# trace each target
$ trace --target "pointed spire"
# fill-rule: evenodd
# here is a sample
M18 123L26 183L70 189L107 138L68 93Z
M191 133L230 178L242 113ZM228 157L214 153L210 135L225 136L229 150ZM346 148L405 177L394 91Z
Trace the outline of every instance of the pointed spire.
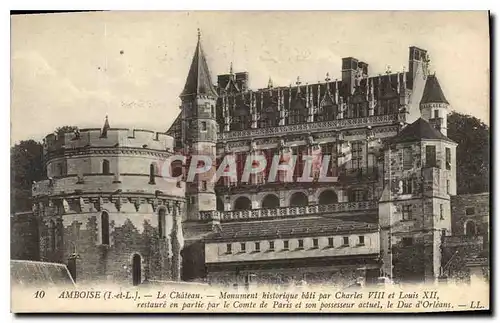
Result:
M106 136L107 135L107 131L111 128L110 127L108 119L108 115L106 115L105 120L105 122L102 129L101 134L102 136Z
M273 82L271 77L269 77L268 84L268 88L273 88Z
M443 103L450 104L445 97L437 78L435 75L428 75L427 78L424 89L421 101L420 102L421 104L430 103Z
M230 62L230 67L229 74L231 74L232 76L233 72L233 62Z
M217 96L217 93L212 83L212 82L207 62L202 48L201 41L201 33L198 28L198 40L197 44L190 68L187 77L185 86L181 96L194 95L206 95Z

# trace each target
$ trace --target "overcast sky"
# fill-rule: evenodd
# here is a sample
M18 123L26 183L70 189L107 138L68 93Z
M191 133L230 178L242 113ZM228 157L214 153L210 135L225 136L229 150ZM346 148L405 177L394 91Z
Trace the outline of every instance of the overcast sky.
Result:
M270 76L276 85L288 85L300 76L302 83L323 81L328 71L332 80L341 76L341 57L352 56L368 63L370 74L384 73L388 64L394 72L408 69L408 47L413 45L429 50L432 69L436 74L453 110L476 116L489 125L489 50L487 12L213 12L128 12L76 13L17 16L12 17L11 77L12 95L11 105L12 142L27 139L39 140L59 126L101 127L107 114L111 127L129 127L165 131L179 112L179 96L185 81L196 43L197 27L202 30L202 40L214 83L218 74L227 73L232 60L235 72L249 71L251 89L265 87Z

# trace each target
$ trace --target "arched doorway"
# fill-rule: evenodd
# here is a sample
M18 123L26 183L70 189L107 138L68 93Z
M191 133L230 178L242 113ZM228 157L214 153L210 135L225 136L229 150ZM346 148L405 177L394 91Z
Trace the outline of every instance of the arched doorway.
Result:
M468 221L466 222L465 229L465 235L468 236L475 236L477 232L476 231L476 226L474 222L475 221Z
M134 254L132 260L132 277L133 285L136 286L140 284L141 282L141 256L138 254Z
M302 192L295 192L290 198L290 206L307 206L308 204L308 197Z
M338 202L338 198L336 193L332 190L325 190L320 194L318 199L318 203L322 205L339 203Z
M244 196L240 196L242 197L238 197L234 203L234 210L251 210L252 208L250 199Z
M280 205L279 199L276 195L272 194L267 194L262 201L262 208L278 208Z
M216 210L219 211L224 211L224 204L222 200L218 197L216 200Z

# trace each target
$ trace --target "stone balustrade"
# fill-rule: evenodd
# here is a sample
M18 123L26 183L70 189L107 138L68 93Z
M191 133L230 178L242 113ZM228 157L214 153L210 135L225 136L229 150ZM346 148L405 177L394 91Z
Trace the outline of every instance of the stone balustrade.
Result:
M211 219L223 221L252 219L290 217L301 215L310 215L326 213L349 212L356 211L375 210L379 207L376 201L363 201L359 202L348 202L324 205L291 206L275 208L266 208L249 210L227 211L208 211L200 212L201 220L209 220Z
M387 115L381 115L356 118L343 119L311 123L306 123L283 126L275 127L252 129L238 131L222 132L218 134L218 140L248 139L263 138L271 136L277 136L290 135L296 133L301 133L305 131L312 132L317 131L350 129L357 128L369 125L372 126L391 124L400 120L399 114L391 114Z

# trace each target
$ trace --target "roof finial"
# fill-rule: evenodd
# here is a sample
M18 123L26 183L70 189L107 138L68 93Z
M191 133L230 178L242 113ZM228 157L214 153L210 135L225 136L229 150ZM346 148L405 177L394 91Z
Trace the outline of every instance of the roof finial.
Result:
M229 73L232 74L233 74L233 62L230 62L230 68Z
M331 80L329 76L329 72L327 72L326 75L325 81L328 82Z
M201 37L201 32L200 28L197 28L197 33L198 41L200 41Z
M388 75L392 73L391 70L391 65L386 65L386 74Z
M273 82L271 77L269 77L268 84L268 88L273 88Z
M300 81L300 76L297 76L296 85L299 86L303 83Z

